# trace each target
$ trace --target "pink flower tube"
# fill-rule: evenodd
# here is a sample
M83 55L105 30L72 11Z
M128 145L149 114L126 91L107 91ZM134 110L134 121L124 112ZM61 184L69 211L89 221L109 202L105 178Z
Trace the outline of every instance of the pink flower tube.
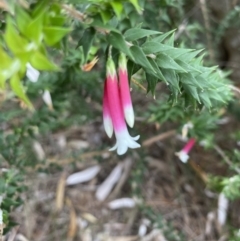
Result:
M128 80L127 65L127 61L125 55L122 53L121 52L119 59L118 73L119 77L119 85L121 100L122 105L125 118L126 121L129 126L132 127L134 126L134 114L131 97L130 92L129 84Z
M176 154L183 163L186 163L188 161L189 157L188 152L189 154L190 149L191 150L195 143L196 142L194 138L191 138L180 152L176 153Z
M105 131L109 138L111 138L113 133L113 127L112 120L110 114L109 106L108 102L107 89L106 81L105 80L104 87L103 104L103 122Z
M115 66L113 61L110 57L107 62L107 76L106 83L107 101L110 113L111 120L113 125L114 131L116 138L116 144L109 150L112 151L117 149L117 151L118 155L122 155L125 154L128 148L132 148L132 149L140 147L140 145L135 141L139 139L139 136L133 137L130 136L124 119L123 111L120 97L120 93L119 88Z

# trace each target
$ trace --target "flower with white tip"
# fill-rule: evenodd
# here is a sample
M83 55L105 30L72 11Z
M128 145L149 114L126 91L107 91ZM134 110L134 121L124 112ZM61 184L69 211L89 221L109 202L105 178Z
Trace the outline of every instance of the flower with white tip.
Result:
M128 79L127 66L127 62L126 57L122 52L120 55L118 65L119 63L118 69L119 81L119 85L121 100L122 105L125 119L127 123L130 127L133 127L134 125L134 114L131 97L130 92L129 84Z
M104 86L103 103L103 122L105 131L109 138L111 138L113 133L113 126L110 114L109 106L108 102L107 89L106 81L105 80Z
M110 118L113 125L114 132L116 137L116 144L109 150L112 151L117 149L117 155L121 155L125 154L128 148L132 148L132 149L140 147L140 145L135 141L139 139L139 136L133 137L130 136L127 127L126 123L124 119L123 109L120 94L120 90L117 76L115 66L113 61L110 57L107 62L107 67L106 90L106 94L105 92L107 105L109 108ZM108 128L112 128L109 125L105 130Z
M188 152L189 154L190 149L191 150L195 143L195 139L193 138L191 138L180 152L176 153L176 154L183 163L186 163L188 161L189 157Z

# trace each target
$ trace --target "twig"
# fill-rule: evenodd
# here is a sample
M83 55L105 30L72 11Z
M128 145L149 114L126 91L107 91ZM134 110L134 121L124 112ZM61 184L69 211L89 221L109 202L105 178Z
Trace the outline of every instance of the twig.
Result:
M72 8L66 4L62 4L62 8L66 10L68 13L68 14L81 21L83 21L85 17L85 16L84 14L80 12L75 9Z
M212 40L210 30L211 32L211 27L209 19L208 11L206 3L206 0L200 0L200 5L203 16L204 24L206 29L207 43L210 57L211 61L213 61L215 60L215 56L214 49L212 44Z
M234 166L233 165L230 159L229 158L224 152L218 145L214 145L214 148L217 152L230 167ZM234 169L239 175L240 173L240 169L236 167L234 167Z
M198 165L193 161L189 160L189 163L190 165L197 174L205 184L208 182L208 175L201 169L199 165Z
M142 146L145 147L149 146L156 142L167 138L172 136L176 134L176 130L172 130L168 131L164 133L162 133L156 136L150 138L146 140L142 143Z
M142 90L147 91L147 89L137 81L133 78L131 78L131 81L136 85L142 89Z

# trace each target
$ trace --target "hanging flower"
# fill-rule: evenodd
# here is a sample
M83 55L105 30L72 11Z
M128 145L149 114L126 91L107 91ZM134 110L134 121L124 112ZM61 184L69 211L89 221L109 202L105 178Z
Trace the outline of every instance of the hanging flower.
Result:
M119 85L121 100L122 105L125 119L127 123L130 127L133 127L134 125L134 114L131 97L130 92L129 84L128 80L127 65L127 61L125 55L122 53L121 52L119 59L118 73L119 77Z
M110 114L109 106L108 102L107 89L106 81L105 80L104 86L103 103L103 122L105 131L109 138L111 138L113 133L113 126Z
M190 149L191 150L195 143L195 139L193 138L191 138L180 152L176 153L176 154L183 163L186 163L188 161L189 157L188 152L189 154Z
M107 99L103 101L104 103L105 114L104 115L106 118L106 106L108 106L109 110L110 116L109 116L113 125L114 131L116 138L116 144L109 150L111 151L118 149L117 150L118 155L122 155L125 154L128 148L137 148L141 146L135 141L139 139L139 136L133 137L130 136L125 122L124 117L121 99L120 96L120 92L116 71L115 66L113 61L110 57L107 62L107 70L106 87L104 95ZM109 125L108 123L108 127L109 129Z

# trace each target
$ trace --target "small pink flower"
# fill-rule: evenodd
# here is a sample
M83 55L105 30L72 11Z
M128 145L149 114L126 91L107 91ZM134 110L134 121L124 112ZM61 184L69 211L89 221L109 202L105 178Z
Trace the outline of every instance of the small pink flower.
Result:
M191 150L195 143L196 142L194 138L191 138L180 152L176 153L176 154L183 163L186 163L188 161L189 157L188 152L189 154L190 149Z
M115 66L113 61L110 57L107 62L107 70L106 87L105 91L107 92L103 95L106 95L106 103L108 104L103 106L108 106L111 120L113 125L114 131L116 138L116 142L115 146L110 149L110 151L118 149L117 150L118 155L121 155L125 154L128 148L137 148L141 146L135 141L139 139L139 136L133 137L130 136L124 118L122 105L120 96L120 92Z
M127 65L127 61L125 55L122 53L121 52L119 59L118 73L119 77L119 85L121 100L122 105L124 113L125 119L127 123L130 127L133 127L134 125L134 114L131 97L130 92L129 84L128 80Z

